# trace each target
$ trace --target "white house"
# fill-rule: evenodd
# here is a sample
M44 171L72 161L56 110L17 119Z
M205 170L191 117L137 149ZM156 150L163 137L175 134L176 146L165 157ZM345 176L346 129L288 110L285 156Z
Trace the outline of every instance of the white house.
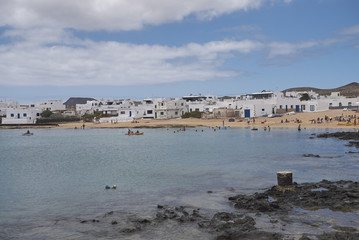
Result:
M162 98L164 99L155 99L155 107L154 112L155 110L155 119L165 119L180 118L184 113L188 111L186 105L186 101L182 99L176 98L166 99Z
M0 116L6 116L6 109L9 108L19 108L20 106L18 102L14 101L8 101L6 102L0 101Z
M44 110L57 111L62 111L66 110L66 106L63 104L61 100L48 100L48 101L41 103L34 107L36 107L42 109L44 112Z
M7 124L34 124L36 123L36 119L40 117L41 109L33 108L7 108L6 111L6 118L2 118L2 124L6 125Z

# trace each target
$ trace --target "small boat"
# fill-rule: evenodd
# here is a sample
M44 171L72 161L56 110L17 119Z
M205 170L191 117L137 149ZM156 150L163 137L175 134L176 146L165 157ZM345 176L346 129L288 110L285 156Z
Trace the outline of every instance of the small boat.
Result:
M133 135L142 135L145 133L143 132L139 132L137 133L127 133L124 135L130 135L128 136Z
M21 134L24 136L32 136L34 134L29 131L26 131L28 132Z

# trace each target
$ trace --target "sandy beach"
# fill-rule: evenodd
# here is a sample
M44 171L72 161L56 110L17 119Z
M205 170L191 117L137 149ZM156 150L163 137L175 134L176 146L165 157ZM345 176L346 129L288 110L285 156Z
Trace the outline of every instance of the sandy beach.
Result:
M136 123L130 122L108 123L99 123L85 122L85 128L129 128L133 129L148 128L169 128L192 127L222 127L223 125L229 127L246 127L262 129L269 126L275 128L298 128L299 123L302 129L307 128L332 128L355 129L359 128L359 119L358 121L358 125L338 125L339 121L335 120L338 115L343 115L346 120L350 116L359 117L356 111L332 110L327 110L329 111L304 113L287 114L280 117L271 118L265 117L257 117L248 124L247 119L235 119L235 122L229 122L229 118L215 119L198 119L194 118L180 119L170 119L166 120L144 119L137 120ZM61 124L50 126L40 126L36 125L29 127L31 128L81 128L83 124L82 120L81 122L59 123ZM325 118L325 116L332 117L332 121L326 121L322 123L313 123L313 119L317 120L318 119ZM28 126L2 126L2 128L29 128Z
M128 122L118 123L85 123L85 128L134 128L179 127L213 127L220 126L235 127L255 127L259 129L270 126L270 127L295 128L300 124L302 128L342 128L346 129L359 128L359 124L355 126L353 125L348 126L338 125L339 121L335 120L335 116L343 115L345 119L350 115L356 115L356 111L331 110L311 113L296 113L292 115L284 115L281 117L270 118L266 117L256 117L254 123L252 118L250 124L248 124L247 119L235 119L235 122L228 122L229 118L223 119L198 119L194 118L182 119L156 120L137 120L137 123ZM56 128L81 128L83 122L72 122L70 123L59 124ZM311 119L325 118L325 116L332 117L333 121L317 124L312 123ZM302 122L298 124L297 119ZM359 117L359 114L356 116Z

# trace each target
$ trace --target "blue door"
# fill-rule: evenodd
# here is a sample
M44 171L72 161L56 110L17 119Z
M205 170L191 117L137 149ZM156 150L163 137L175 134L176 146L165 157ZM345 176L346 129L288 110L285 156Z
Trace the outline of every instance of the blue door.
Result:
M129 116L131 117L132 116L132 112L130 110L129 112Z
M299 112L299 105L296 105L296 112Z
M250 117L250 109L246 109L245 108L244 113L245 116L243 117L248 118Z

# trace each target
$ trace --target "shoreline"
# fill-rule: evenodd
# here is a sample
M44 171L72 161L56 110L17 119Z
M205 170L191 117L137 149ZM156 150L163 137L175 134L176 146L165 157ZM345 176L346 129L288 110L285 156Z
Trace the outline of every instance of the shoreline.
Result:
M185 127L189 128L200 127L207 127L212 128L225 126L231 128L255 128L263 130L265 128L298 128L299 124L302 129L309 128L354 129L359 129L359 119L357 125L352 125L348 126L344 125L338 125L339 121L335 120L335 116L343 115L346 119L349 115L359 118L359 113L356 117L356 111L328 110L329 111L304 113L297 113L290 115L284 115L281 117L270 118L266 117L260 117L252 118L249 124L247 123L247 119L240 119L234 118L235 122L229 122L230 118L214 119L196 119L192 118L182 119L167 119L163 120L153 119L141 119L136 121L136 123L130 122L106 123L101 123L85 122L85 128L129 128L133 129L150 128L181 128ZM56 123L37 125L0 125L0 129L19 129L30 128L34 129L39 128L76 128L81 129L84 122L80 121L78 122ZM325 116L332 117L332 122L328 121L323 123L317 124L312 123L312 119L325 118Z

